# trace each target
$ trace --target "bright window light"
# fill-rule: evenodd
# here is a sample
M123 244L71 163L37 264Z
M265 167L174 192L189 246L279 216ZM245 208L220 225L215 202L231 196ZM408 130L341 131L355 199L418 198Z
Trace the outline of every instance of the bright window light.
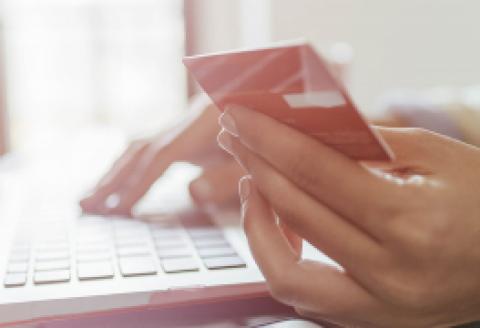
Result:
M29 155L41 154L61 146L76 135L97 129L106 129L127 137L147 132L161 130L170 124L185 109L186 97L185 71L181 61L184 51L184 26L183 1L178 0L4 0L3 25L5 44L7 102L13 149Z

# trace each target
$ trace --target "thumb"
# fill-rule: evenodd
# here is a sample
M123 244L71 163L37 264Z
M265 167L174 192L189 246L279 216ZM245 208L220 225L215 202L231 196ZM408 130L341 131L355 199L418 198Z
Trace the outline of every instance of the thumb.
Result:
M430 159L438 153L438 147L442 144L438 141L447 138L431 131L419 128L392 128L375 126L374 129L379 133L394 152L396 160L401 161L417 160L422 161Z
M452 156L446 154L451 154L454 143L458 143L458 141L428 130L419 128L397 128L373 127L383 138L390 147L395 155L394 161L389 163L367 163L381 168L396 171L415 172L421 174L431 174L433 169L440 167L446 162L450 161Z

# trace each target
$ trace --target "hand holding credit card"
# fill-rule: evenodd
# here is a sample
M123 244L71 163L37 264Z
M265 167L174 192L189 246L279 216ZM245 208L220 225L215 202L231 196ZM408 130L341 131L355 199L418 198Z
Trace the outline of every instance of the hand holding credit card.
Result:
M197 81L219 109L223 111L227 105L238 105L255 110L270 116L318 139L323 143L356 160L390 160L394 157L385 142L371 128L355 106L344 88L335 78L324 61L309 44L292 45L212 54L184 58L184 63Z

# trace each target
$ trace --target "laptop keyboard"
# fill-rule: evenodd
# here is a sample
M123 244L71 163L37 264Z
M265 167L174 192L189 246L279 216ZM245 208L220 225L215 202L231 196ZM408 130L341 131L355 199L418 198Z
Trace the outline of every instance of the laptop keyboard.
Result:
M207 219L183 220L178 219L164 220L152 223L129 219L115 219L95 217L84 217L76 220L76 229L71 232L65 222L50 222L36 233L28 229L20 229L12 248L7 266L4 283L5 287L23 287L31 282L35 285L66 283L74 279L82 281L114 278L118 275L126 280L131 277L164 274L175 274L205 270L219 270L247 267L245 262L226 239L222 231Z

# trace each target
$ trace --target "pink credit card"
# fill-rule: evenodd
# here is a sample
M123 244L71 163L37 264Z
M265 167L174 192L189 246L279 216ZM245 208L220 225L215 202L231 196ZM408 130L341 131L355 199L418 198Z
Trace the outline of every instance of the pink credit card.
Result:
M318 139L323 143L356 160L390 160L394 157L385 142L370 127L351 100L345 89L335 78L329 70L328 65L308 43L283 46L203 55L184 58L184 63L200 85L211 98L218 108L223 111L226 105L235 104L264 113Z

